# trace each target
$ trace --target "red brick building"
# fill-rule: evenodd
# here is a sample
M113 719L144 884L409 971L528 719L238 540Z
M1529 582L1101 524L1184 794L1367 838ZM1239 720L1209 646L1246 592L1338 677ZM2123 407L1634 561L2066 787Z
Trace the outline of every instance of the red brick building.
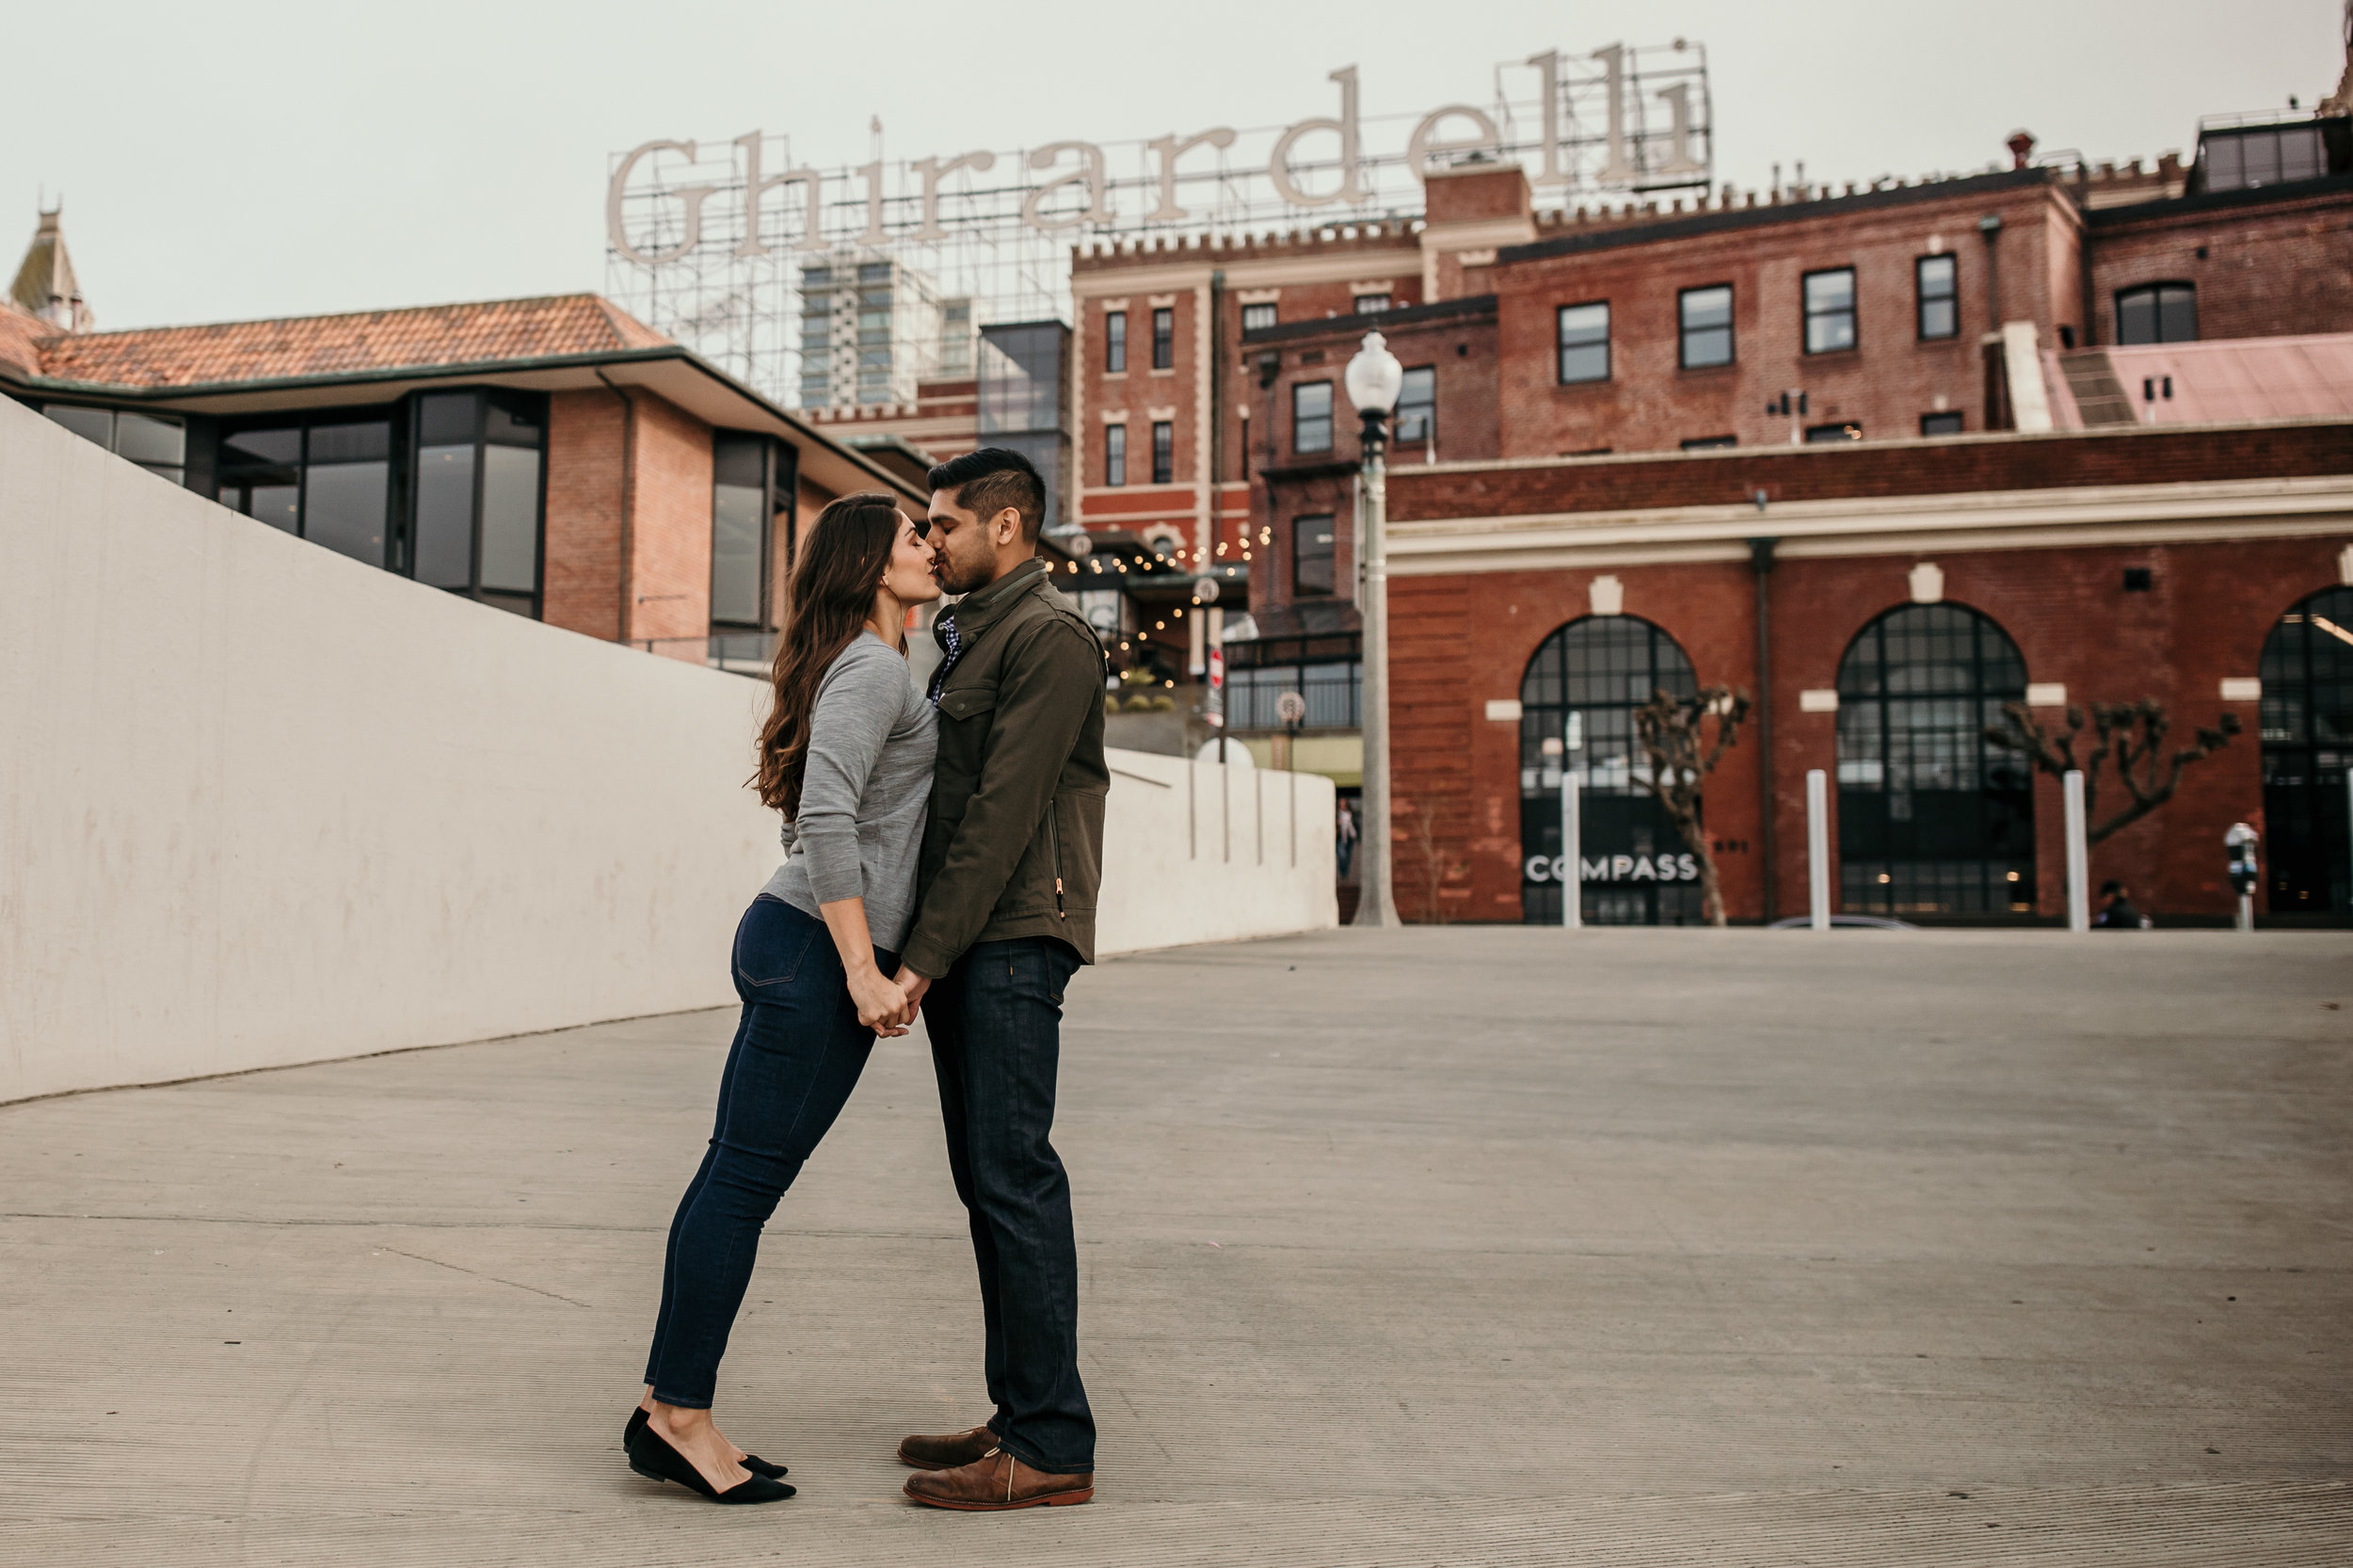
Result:
M1340 372L1376 327L1409 372L1390 463L1397 883L1408 918L1559 920L1561 759L1585 782L1584 904L1593 920L1689 920L1698 907L1684 847L1641 789L1630 709L1653 690L1727 684L1756 696L1755 714L1705 791L1705 821L1733 919L1759 920L1805 909L1805 774L1827 775L1837 906L1909 919L2054 919L2064 909L2057 784L1982 737L2010 701L2061 729L2071 710L2154 697L2171 720L2165 756L2230 712L2243 733L2185 772L2175 798L2093 846L2094 880L2120 879L2164 920L2226 917L2221 832L2240 819L2266 831L2265 915L2345 920L2353 902L2345 767L2352 741L2353 552L2353 151L2343 120L2209 130L2192 165L2003 172L1863 190L1722 197L1633 214L1535 214L1518 169L1470 168L1431 178L1428 218L1235 245L1146 247L1078 255L1074 445L1086 455L1080 517L1090 528L1162 536L1192 568L1246 572L1253 638L1227 644L1236 729L1271 734L1277 693L1303 692L1315 766L1353 785L1355 427ZM2257 136L2298 143L2310 167L2233 187L2217 171ZM2128 797L2109 765L2095 827ZM1134 453L1165 454L1144 483Z
M339 552L497 607L670 657L757 669L763 664L785 602L792 540L828 500L852 490L887 490L919 510L929 499L919 483L789 414L600 298L585 295L270 321L107 332L94 330L52 213L0 306L0 391L153 472Z

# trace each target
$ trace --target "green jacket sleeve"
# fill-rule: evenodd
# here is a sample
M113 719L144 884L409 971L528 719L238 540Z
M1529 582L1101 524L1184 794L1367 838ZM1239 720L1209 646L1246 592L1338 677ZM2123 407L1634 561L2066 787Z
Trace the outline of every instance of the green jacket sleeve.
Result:
M1025 647L1008 650L1000 681L1000 696L975 791L951 841L941 870L927 890L902 955L905 967L930 979L941 977L987 924L1019 861L1042 824L1066 762L1091 712L1102 700L1102 659L1091 637L1060 615L1040 623Z

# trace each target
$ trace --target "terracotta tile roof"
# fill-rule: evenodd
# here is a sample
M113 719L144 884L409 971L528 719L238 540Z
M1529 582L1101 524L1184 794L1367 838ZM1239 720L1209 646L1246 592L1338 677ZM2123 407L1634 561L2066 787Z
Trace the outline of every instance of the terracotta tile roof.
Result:
M56 332L56 328L5 300L0 300L0 371L26 377L40 375L40 342Z
M139 388L164 388L336 376L668 346L672 342L599 296L585 294L335 315L111 332L44 336L40 342L39 376L54 380ZM8 360L7 328L0 325L0 364Z

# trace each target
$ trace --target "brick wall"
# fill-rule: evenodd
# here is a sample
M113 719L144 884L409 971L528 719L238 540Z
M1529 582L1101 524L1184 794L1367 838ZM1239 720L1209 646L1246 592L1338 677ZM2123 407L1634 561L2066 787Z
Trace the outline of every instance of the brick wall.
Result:
M2157 697L2173 717L2175 744L2221 713L2220 680L2256 675L2263 639L2294 602L2338 581L2339 538L1937 553L1946 600L1990 615L2018 645L2033 682L2062 681L2073 704ZM1588 613L1593 570L1406 577L1393 583L1396 790L1401 799L1440 801L1447 856L1465 863L1457 918L1516 920L1520 905L1518 726L1481 718L1487 699L1516 697L1529 658L1555 629ZM1771 573L1777 914L1805 909L1803 776L1811 767L1836 775L1836 713L1801 713L1799 693L1835 685L1838 664L1856 634L1881 614L1909 602L1907 576L1921 555L1783 560ZM2222 873L2221 834L2235 820L2264 827L2255 705L2237 704L2245 733L2216 757L2190 768L2171 803L2092 849L2091 880L2120 877L2158 916L2225 916L2235 904ZM1657 623L1682 645L1702 684L1723 681L1755 691L1753 576L1744 565L1694 564L1608 568L1623 585L1625 613ZM1719 856L1730 916L1753 920L1764 915L1757 735L1752 727L1709 781L1705 808L1712 839L1739 847ZM2049 918L2063 912L2063 853L2057 782L2037 778L2037 908ZM1408 905L1410 847L1398 846L1401 908ZM2152 591L2124 591L2126 567L2150 569ZM2096 817L2104 820L2123 798L2111 772Z
M623 409L617 394L600 389L591 392L557 392L551 397L545 516L543 620L605 641L619 637L621 625L620 543L622 530Z
M652 651L698 663L707 658L712 485L712 427L665 401L642 392L635 394L638 411L635 460L636 497L633 516L632 607L629 633L633 642L653 644Z
M1902 203L1836 200L1796 209L1777 221L1730 226L1747 214L1718 215L1724 227L1664 224L1559 254L1504 251L1496 265L1471 269L1470 288L1497 294L1504 455L1544 457L1576 453L1677 450L1684 440L1733 436L1741 446L1786 444L1791 422L1765 410L1785 390L1808 393L1805 425L1857 421L1868 440L1917 435L1924 413L1962 409L1967 430L1982 430L1983 372L1977 340L1988 328L1988 259L1977 220L2000 216L2001 318L2034 322L2046 343L2080 316L2073 246L2079 222L2071 204L2051 186L1999 182L1948 196L1915 191ZM1721 284L1734 288L1735 363L1719 367L1681 369L1678 298L1682 290ZM1856 347L1819 355L1803 353L1802 278L1810 271L1855 268ZM1597 302L1610 305L1611 373L1608 381L1559 384L1556 310ZM1915 260L1946 251L1958 258L1959 331L1951 338L1921 341L1917 333Z
M2252 426L2164 427L1879 445L1850 443L1535 464L1463 472L1394 469L1388 489L1393 520L1736 504L1763 489L1770 502L2334 474L2353 467L2353 421Z
M2353 180L2335 180L2310 193L2265 202L2193 200L2166 204L2169 211L2135 217L2128 210L2095 217L2092 281L2099 344L2116 344L2115 292L2147 282L2188 281L2198 288L2199 337L2206 340L2353 331Z

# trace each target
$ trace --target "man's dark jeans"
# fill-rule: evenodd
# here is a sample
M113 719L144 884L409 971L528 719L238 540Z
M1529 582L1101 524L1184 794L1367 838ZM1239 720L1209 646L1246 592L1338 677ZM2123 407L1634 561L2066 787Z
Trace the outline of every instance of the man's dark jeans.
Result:
M719 1088L716 1124L704 1159L677 1209L669 1235L662 1301L645 1379L660 1401L681 1408L711 1408L718 1366L751 1275L763 1226L809 1154L836 1120L869 1059L875 1035L859 1023L838 951L823 921L764 893L754 901L738 926L731 966L744 1010ZM896 968L896 955L876 950L877 964L887 975Z
M1003 1448L1035 1468L1056 1475L1093 1471L1096 1428L1077 1364L1077 1265L1068 1178L1049 1141L1055 1101L1062 999L1081 960L1069 945L1048 936L975 943L927 993L922 1009L933 1047L952 1178L968 1212L983 1294L986 1388L996 1410L989 1422Z

